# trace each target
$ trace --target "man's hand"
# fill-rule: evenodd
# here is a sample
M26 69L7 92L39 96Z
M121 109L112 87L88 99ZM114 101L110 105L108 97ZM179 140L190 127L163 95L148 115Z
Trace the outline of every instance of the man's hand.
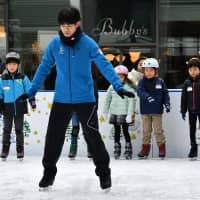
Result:
M181 116L184 121L186 118L186 113L181 113Z
M124 89L121 90L117 92L120 97L123 98L124 98L124 96L130 97L134 98L135 96L136 95L132 92L130 92Z

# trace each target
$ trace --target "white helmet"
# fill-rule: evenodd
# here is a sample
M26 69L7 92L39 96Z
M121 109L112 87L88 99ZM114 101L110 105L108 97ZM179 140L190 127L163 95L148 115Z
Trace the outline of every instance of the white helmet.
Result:
M126 66L122 65L119 65L115 67L115 71L117 74L121 74L128 75L128 71L129 72Z
M19 64L20 62L20 55L18 53L14 52L9 52L8 54L7 52L6 59L6 64L9 63L9 62L14 60L15 61Z
M145 59L142 65L143 68L153 67L154 68L159 68L159 66L158 61L154 58L149 58Z

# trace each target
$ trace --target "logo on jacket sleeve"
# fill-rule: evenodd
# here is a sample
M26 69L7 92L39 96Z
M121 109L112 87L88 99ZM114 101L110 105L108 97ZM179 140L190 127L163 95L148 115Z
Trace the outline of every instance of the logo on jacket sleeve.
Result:
M5 86L4 85L3 90L10 90L10 86Z

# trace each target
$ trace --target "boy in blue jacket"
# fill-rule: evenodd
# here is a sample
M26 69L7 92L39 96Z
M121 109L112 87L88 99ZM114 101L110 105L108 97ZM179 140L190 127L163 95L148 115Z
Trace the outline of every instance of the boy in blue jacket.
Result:
M170 112L170 101L167 88L163 80L158 77L158 71L159 65L156 59L152 58L149 58L144 61L142 66L144 70L144 76L138 84L137 93L140 99L140 109L142 117L143 129L143 141L142 148L138 155L139 158L143 158L148 156L150 151L150 147L152 127L153 126L155 136L159 151L159 157L164 158L166 153L165 141L165 137L163 133L162 124L163 105L165 106L166 112Z
M82 126L85 139L93 157L93 161L96 167L95 171L97 176L99 176L101 189L106 189L111 187L111 171L109 167L109 156L101 137L98 128L98 120L95 101L94 91L94 87L91 70L91 62L94 61L99 70L112 85L121 97L127 96L132 97L132 93L125 90L113 68L110 62L106 59L95 41L84 33L82 31L80 27L80 13L78 9L74 7L68 7L60 10L58 14L58 22L60 26L59 34L50 42L43 56L42 61L37 70L32 82L32 86L28 93L18 98L21 99L34 96L39 89L48 74L51 70L51 66L55 63L57 72L55 88L55 92L52 109L50 115L47 131L44 153L43 159L44 173L39 185L40 189L45 189L54 184L53 183L57 172L56 164L59 158L63 145L65 137L65 131L74 111L76 112L80 120Z
M20 60L20 55L15 52L11 52L6 55L6 69L3 73L0 79L0 111L3 116L3 132L2 149L1 156L2 160L6 160L9 153L10 143L10 135L11 135L13 120L15 125L16 139L16 144L17 158L22 160L24 156L24 136L23 132L24 114L28 112L27 101L16 101L17 98L29 90L31 86L31 83L27 76L23 75L19 70ZM35 99L34 97L29 99L29 103L34 110L36 108Z

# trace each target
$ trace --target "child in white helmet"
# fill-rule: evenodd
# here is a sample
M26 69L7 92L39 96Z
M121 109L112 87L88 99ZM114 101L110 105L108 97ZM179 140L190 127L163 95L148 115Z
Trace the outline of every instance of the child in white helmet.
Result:
M143 63L144 75L143 79L141 79L138 85L137 92L140 99L140 109L142 117L143 129L143 141L142 148L138 155L139 158L145 158L149 155L152 129L152 125L154 132L159 151L159 157L164 158L166 153L165 141L165 137L163 133L162 123L163 105L165 106L166 112L170 112L170 101L166 85L162 79L158 77L158 70L159 66L158 61L154 58L147 58Z
M121 126L122 128L125 139L126 144L125 145L125 150L124 155L126 159L131 159L132 157L132 150L131 139L128 131L128 127L131 122L132 124L132 116L134 115L135 111L135 98L130 98L126 97L122 99L117 94L114 90L112 86L110 86L107 91L107 95L105 100L103 112L104 113L104 117L107 118L108 113L110 114L110 118L109 123L113 124L114 126L114 155L115 159L119 158L121 154L121 147L120 138ZM133 90L127 81L128 70L127 67L123 66L124 65L120 65L114 68L124 86L124 88L128 90L129 91L133 92Z

